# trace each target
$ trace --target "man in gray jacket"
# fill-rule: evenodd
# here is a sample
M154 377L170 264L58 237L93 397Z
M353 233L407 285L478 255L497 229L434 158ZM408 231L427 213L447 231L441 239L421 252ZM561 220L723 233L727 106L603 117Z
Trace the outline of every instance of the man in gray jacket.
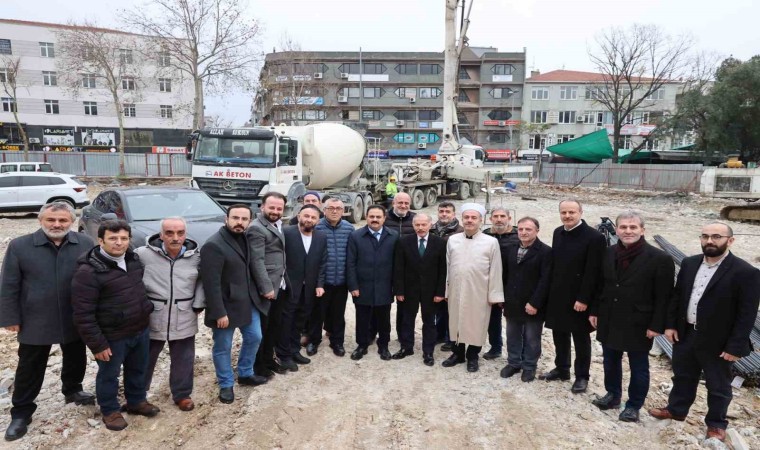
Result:
M35 400L43 384L49 354L53 344L60 344L64 361L61 372L62 389L66 403L93 405L96 399L92 394L83 392L82 383L87 363L86 348L73 324L71 301L71 280L77 267L76 260L95 245L93 240L87 236L70 230L76 218L73 208L68 203L54 202L42 207L38 217L41 227L37 232L19 237L11 241L6 252L2 268L2 280L0 286L0 327L16 333L19 342L18 353L19 357L12 399L11 420L4 437L8 442L24 437L36 407Z
M196 242L186 238L187 225L182 217L170 217L162 220L160 226L161 232L148 238L148 244L135 250L145 267L143 278L148 297L155 306L150 317L150 356L146 382L146 390L150 389L152 378L159 355L168 340L170 356L170 388L173 400L180 410L187 411L194 409L194 404L191 398L195 352L195 335L198 331L198 322L197 315L206 304L199 271L200 257L199 247Z

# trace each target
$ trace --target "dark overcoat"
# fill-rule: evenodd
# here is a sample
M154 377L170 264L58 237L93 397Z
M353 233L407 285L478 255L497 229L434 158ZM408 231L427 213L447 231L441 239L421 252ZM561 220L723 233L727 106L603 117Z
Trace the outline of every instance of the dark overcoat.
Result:
M325 271L327 259L327 237L325 231L313 230L309 254L306 253L298 226L285 226L283 233L285 238L286 268L287 274L291 284L291 300L297 303L303 289L305 305L312 305L316 297L316 288L323 288L325 283Z
M521 261L517 263L517 255L520 244L519 240L511 241L502 251L502 261L505 303L504 304L504 316L512 320L523 322L530 320L543 320L548 295L552 269L552 248L538 239L528 248L527 252ZM539 312L532 316L525 313L525 307L528 302Z
M347 286L349 291L360 290L360 296L353 299L357 305L374 306L385 306L393 303L393 273L394 252L398 234L394 231L384 227L379 241L372 235L368 225L353 232L349 238L348 244L346 274L347 278Z
M447 272L446 253L446 240L428 233L425 252L421 257L419 253L418 236L414 234L401 237L398 241L395 251L394 276L394 294L405 296L404 307L416 312L421 302L424 308L431 307L435 296L444 297L446 292L446 276Z

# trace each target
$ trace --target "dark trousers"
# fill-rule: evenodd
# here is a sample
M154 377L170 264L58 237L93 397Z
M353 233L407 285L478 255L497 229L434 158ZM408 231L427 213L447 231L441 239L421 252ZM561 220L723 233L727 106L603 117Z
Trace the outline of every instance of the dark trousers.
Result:
M271 366L275 363L274 358L276 346L280 335L282 324L282 314L290 292L284 289L280 289L276 299L272 302L267 316L261 315L261 332L263 336L256 357L254 371L258 373Z
M629 366L631 374L628 389L628 399L626 403L626 408L640 409L643 405L649 389L650 378L649 367L648 351L628 351ZM612 349L602 343L603 353L604 381L606 391L612 394L615 399L621 399L622 395L622 381L623 377L622 360L624 352Z
M491 310L488 328L488 339L491 347L489 351L501 353L503 348L502 327L502 308L498 305L492 305Z
M402 349L413 350L414 344L415 324L418 310L421 309L422 313L422 351L426 354L433 354L436 340L436 329L435 322L436 304L430 299L421 302L412 300L408 298L403 302L397 302L397 309L402 311L400 327L396 329Z
M448 309L448 302L443 301L436 304L435 317L435 323L437 335L437 342L451 343L449 332Z
M108 341L112 355L108 361L96 360L99 368L96 377L96 397L103 417L120 410L120 406L118 398L119 384L119 377L123 365L124 381L124 394L128 405L134 406L146 400L146 377L149 360L149 331L147 329L135 336L116 340Z
M172 398L175 402L190 397L193 389L194 360L195 356L195 335L190 337L183 339L169 341L170 367L170 390L172 394ZM151 339L149 346L149 362L146 376L145 387L146 391L150 390L153 376L158 358L164 347L166 341L162 340L155 340Z
M305 287L302 287L299 298L295 299L289 296L282 312L281 331L276 348L276 352L279 359L285 361L292 360L293 356L300 351L300 332L304 327L312 309L311 302L307 303L305 295Z
M541 320L533 320L519 321L506 318L506 340L509 366L526 370L536 370L537 364L541 354L541 338L543 323Z
M12 419L30 419L37 407L35 400L39 393L43 383L49 355L52 345L32 345L20 343L18 349L18 364L15 375L11 414ZM64 396L82 391L82 381L84 377L87 364L86 348L82 340L60 345L62 353L62 369L61 373L62 389Z
M319 346L322 340L322 329L330 333L330 346L343 346L345 337L345 312L348 295L348 291L346 285L338 286L333 286L325 285L325 292L322 297L315 300L309 322L309 342Z
M553 339L556 353L555 360L555 367L569 374L571 365L571 338L575 348L575 356L574 369L576 378L583 378L588 380L590 378L591 348L591 343L590 334L584 331L578 332L565 332L553 330Z
M368 347L372 336L370 335L373 319L375 322L376 330L378 334L377 343L378 349L387 348L390 340L391 323L390 318L391 305L375 306L359 305L355 303L356 315L356 338L357 344L361 347Z
M696 332L687 325L687 331L685 336L679 336L681 340L673 345L673 352L672 365L674 374L673 378L673 388L669 396L668 409L673 415L686 416L696 397L702 371L706 382L708 410L704 421L708 427L726 429L728 424L727 415L728 408L732 398L732 375L731 371L733 363L724 360L717 355L701 353L694 346Z
M460 358L466 358L468 361L473 360L478 360L480 351L483 347L470 345L465 348L465 343L459 343L453 347L453 353Z

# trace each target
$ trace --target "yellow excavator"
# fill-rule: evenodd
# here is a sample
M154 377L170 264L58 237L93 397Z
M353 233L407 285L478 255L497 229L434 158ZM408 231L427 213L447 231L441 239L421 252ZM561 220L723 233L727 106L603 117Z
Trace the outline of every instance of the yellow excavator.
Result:
M727 206L721 209L720 214L721 219L736 221L760 223L760 204L746 204L757 201L760 197L760 169L751 166L756 164L747 164L752 168L747 168L744 162L739 159L739 155L728 155L728 159L718 167L709 167L704 170L700 184L700 190L703 195L719 198L743 199L746 203Z

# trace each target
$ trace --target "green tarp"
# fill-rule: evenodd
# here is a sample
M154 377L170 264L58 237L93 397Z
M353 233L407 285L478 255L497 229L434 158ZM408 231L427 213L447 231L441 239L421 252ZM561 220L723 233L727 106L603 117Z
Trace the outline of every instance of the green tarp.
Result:
M613 156L613 152L606 129L603 129L567 142L548 147L547 150L555 154L582 161L596 163Z

